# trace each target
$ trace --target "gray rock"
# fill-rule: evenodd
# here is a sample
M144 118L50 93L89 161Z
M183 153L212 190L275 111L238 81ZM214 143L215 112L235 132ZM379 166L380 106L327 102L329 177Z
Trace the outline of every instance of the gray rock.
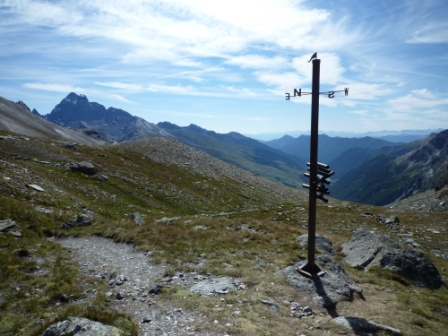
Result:
M370 216L372 217L381 223L392 229L398 229L400 224L400 221L398 217L394 215L390 216L387 216L383 214L378 214L380 215L374 215Z
M376 258L372 261L371 266L375 266L390 270L401 275L407 279L421 284L429 288L437 288L443 285L443 281L442 277L437 269L430 259L421 252L413 250L385 249L378 254Z
M89 217L85 214L79 214L71 220L63 224L61 227L62 228L68 229L74 227L88 226L92 225L92 222Z
M352 237L347 242L342 245L342 252L347 256L343 259L351 266L357 268L365 268L370 264L381 249L385 247L392 248L398 248L398 244L395 243L387 237L383 235L379 235L367 230L358 229Z
M145 223L145 222L141 216L138 212L136 212L131 214L131 219L135 221L136 223L140 225L144 225Z
M107 176L100 174L99 175L95 175L94 178L94 179L98 181L103 182L107 181L109 178Z
M270 310L275 313L279 314L280 312L278 304L275 301L271 300L261 300L261 302L269 307L269 311Z
M314 262L325 272L323 275L311 278L303 275L296 270L306 265L307 260L302 261L283 270L282 273L287 275L287 282L292 286L300 291L310 293L313 297L313 303L321 307L329 309L334 309L340 300L349 301L353 300L353 294L357 293L362 296L362 290L348 275L339 263L333 260L327 255L319 255Z
M123 331L115 327L101 324L101 323L92 321L85 318L73 317L68 317L65 321L59 322L53 324L42 333L41 336L108 336L124 336L125 334Z
M439 288L443 283L442 277L430 259L420 252L403 248L386 236L361 229L358 229L352 237L347 242L343 244L343 251L346 255L345 260L351 266L357 268L364 268L367 270L374 266L386 269L399 274L409 280L417 282L429 288Z
M6 231L10 234L16 237L22 237L22 233L20 231L14 230L8 230L10 231Z
M64 146L64 148L72 150L78 150L78 144L76 143L72 144L68 144Z
M92 163L85 161L81 161L83 162L76 163L70 166L70 168L72 171L76 171L84 173L88 175L93 175L97 173L99 171L98 170Z
M315 247L324 253L330 255L335 255L336 253L331 241L325 237L318 233L316 233L315 238ZM308 248L308 234L305 234L297 238L297 240L300 244L303 250Z
M160 219L158 219L154 222L159 223L166 223L170 225L175 225L175 221L181 218L179 217L174 217L170 218L164 217Z
M371 321L360 318L354 317L344 317L340 316L332 319L331 321L336 324L344 326L345 328L353 330L356 334L363 333L377 332L382 331L394 335L401 335L400 330L391 327L386 325L382 325Z
M12 219L7 219L5 220L0 220L0 232L3 232L8 230L16 225L16 222L11 220Z
M47 209L40 206L36 206L34 209L39 212L46 214L50 214L54 212L53 211L52 209Z
M199 282L191 287L189 291L202 295L226 294L230 291L233 291L239 289L235 286L233 278L228 277L223 277L219 278L216 278L204 280Z
M26 184L27 187L32 189L36 191L42 192L45 191L43 188L35 184Z

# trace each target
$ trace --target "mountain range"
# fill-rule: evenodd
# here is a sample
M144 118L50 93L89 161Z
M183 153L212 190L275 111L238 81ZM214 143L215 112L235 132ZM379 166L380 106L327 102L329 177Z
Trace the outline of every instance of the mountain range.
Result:
M331 137L356 138L371 137L392 142L409 142L421 139L426 137L432 133L438 133L444 130L442 127L437 129L408 130L392 131L375 131L360 133L339 131L341 132L320 130L319 134L325 134ZM264 142L278 139L286 135L294 137L298 137L301 135L310 135L310 131L290 131L292 132L272 133L250 134L244 134L247 136Z
M439 190L447 184L448 164L448 129L413 143L414 147L418 145L415 149L402 153L398 151L381 152L349 172L337 181L332 189L334 197L342 199L377 205L385 205L431 189Z
M95 129L103 137L118 142L155 136L170 136L170 134L141 118L134 116L123 110L111 107L107 109L101 104L94 102L89 102L88 98L84 95L78 95L75 93L70 93L67 97L62 100L48 115L44 116L45 119L55 124L76 129Z
M156 137L164 137L173 138L182 143L254 174L291 187L300 188L302 181L306 181L303 175L309 155L310 139L309 135L301 135L297 138L287 135L275 140L261 142L235 132L221 134L193 125L183 127L167 122L163 122L156 125L134 116L123 110L111 107L106 109L103 105L89 101L86 96L70 93L47 115L38 117L38 111L32 111L22 102L14 103L2 98L3 117L1 127L7 130L32 136L49 136L49 134L61 134L72 141L89 144L100 144L108 142L119 142ZM372 137L353 138L333 137L323 134L319 135L319 161L329 164L336 174L333 178L331 188L331 196L341 199L378 205L384 205L431 189L444 187L444 176L448 165L446 151L448 144L445 140L446 130L412 142L402 143L388 141ZM17 120L19 113L10 113L18 108L25 117ZM4 111L9 111L7 117Z

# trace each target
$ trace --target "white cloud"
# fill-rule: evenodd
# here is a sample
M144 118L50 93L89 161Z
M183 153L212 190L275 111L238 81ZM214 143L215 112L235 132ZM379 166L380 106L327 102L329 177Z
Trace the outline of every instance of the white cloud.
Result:
M339 56L333 53L318 53L318 58L321 59L320 68L320 80L321 84L326 84L335 85L339 83L343 80L342 76L345 71L344 67L342 67ZM292 62L292 67L302 76L311 82L312 78L312 63L308 62L310 58L311 54L294 58Z
M27 88L46 91L59 92L65 93L70 92L85 92L85 89L78 87L73 86L64 84L52 83L25 83L23 86Z
M364 116L365 116L370 112L367 110L359 110L355 111L348 111L348 113L359 115Z
M289 60L287 58L279 56L273 57L267 57L253 54L251 55L236 56L228 59L225 63L238 66L242 68L265 69L274 69L284 68L288 67Z
M354 100L375 100L381 97L388 96L394 92L394 89L384 84L351 82L353 83L347 83L343 86L349 88L349 99Z
M305 79L307 78L302 77L296 73L292 72L288 72L280 73L264 71L259 71L255 73L258 81L270 86L275 86L279 89L281 89L287 92L292 92L296 88L300 88L300 86L305 84L309 86L309 82Z
M113 88L126 90L133 91L141 91L144 89L141 85L137 84L132 84L117 82L95 82L94 84L107 87Z
M406 112L414 112L432 109L441 106L448 105L448 97L441 97L426 89L422 89L418 90L414 90L410 93L405 96L403 96L391 99L387 102L393 111Z
M405 41L411 43L426 43L424 44L433 43L448 43L448 21L444 21L434 22L429 22L425 24L417 30L413 32L412 36Z
M282 0L268 0L264 1L248 0L205 1L193 0L163 0L155 2L141 1L128 1L125 6L121 1L88 0L75 2L67 1L52 3L25 0L20 2L8 2L11 7L8 11L16 13L15 19L27 24L45 26L62 36L101 39L104 45L110 42L119 42L128 47L116 50L116 55L127 62L144 62L148 60L164 60L185 66L199 66L198 58L214 56L219 57L245 50L258 45L263 48L272 45L281 49L308 50L318 47L322 50L341 42L336 36L343 35L346 43L356 38L338 22L332 22L330 13L323 9L312 9L307 7L304 1ZM327 31L331 31L333 38L323 38Z
M122 102L129 104L130 104L133 102L120 95L114 94L110 96L117 101Z

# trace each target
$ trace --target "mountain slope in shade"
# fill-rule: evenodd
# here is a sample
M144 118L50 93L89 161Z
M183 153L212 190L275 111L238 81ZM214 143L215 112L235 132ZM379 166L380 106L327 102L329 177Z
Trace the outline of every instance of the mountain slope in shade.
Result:
M357 168L368 161L379 155L384 154L396 156L401 156L421 146L424 140L416 140L418 141L391 146L382 147L378 149L362 148L351 148L344 152L335 159L328 162L332 170L336 172L335 179L337 180L341 178L352 170Z
M45 139L55 139L64 140L70 142L76 142L91 145L105 144L105 141L96 137L91 137L81 132L76 131L56 125L32 113L26 104L20 101L15 103L4 98L0 97L0 129L11 132L27 136Z
M255 174L289 186L301 187L303 174L303 170L306 169L305 160L290 155L235 132L224 134L220 134L213 131L209 131L196 125L190 125L186 127L181 127L168 122L158 123L158 126L165 129L179 141L189 146L204 152L226 162L249 171Z
M387 146L394 146L398 144L370 137L358 138L352 138L330 137L324 134L318 136L318 159L320 162L327 163L335 159L344 152L352 148L357 148L378 149ZM280 150L289 154L304 158L309 158L310 142L310 136L306 135L302 135L294 139L292 136L285 136L279 139L266 142L269 146Z
M103 137L119 142L128 140L145 138L155 136L169 136L171 135L167 132L141 118L134 116L123 110L111 107L107 109L102 105L95 102L89 102L88 98L84 95L78 95L75 93L71 93L66 97L44 118L54 123L62 126L80 129L88 128L95 129Z
M332 186L332 196L341 199L377 205L385 205L431 189L441 188L440 183L444 180L448 164L448 129L437 134L432 135L426 138L419 147L401 156L382 154L373 158L345 175Z

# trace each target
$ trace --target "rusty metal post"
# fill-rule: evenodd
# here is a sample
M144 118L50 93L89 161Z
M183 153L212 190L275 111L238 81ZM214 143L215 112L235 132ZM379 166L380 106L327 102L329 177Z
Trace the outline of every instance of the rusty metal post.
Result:
M316 223L316 204L317 182L318 143L319 104L320 86L320 59L312 59L313 68L312 73L312 93L311 116L310 162L310 173L309 196L309 215L308 238L308 255L307 264L299 269L300 272L313 277L318 275L322 270L315 264L315 245Z
M321 275L325 273L315 263L315 246L316 224L316 204L317 198L325 202L329 201L322 195L330 193L324 184L330 184L328 178L334 175L334 171L330 170L328 165L318 162L318 134L319 112L319 98L320 94L327 95L330 99L334 98L335 92L344 92L345 96L348 96L349 89L320 92L320 59L317 58L317 52L313 54L308 62L312 62L313 66L312 75L312 92L305 92L300 89L294 89L293 96L289 93L286 93L286 100L296 97L300 97L304 95L312 94L311 117L310 162L308 164L310 173L305 173L305 176L309 177L310 181L309 185L303 183L303 187L309 189L309 215L308 238L308 257L306 265L298 268L298 271L308 276L313 277Z

